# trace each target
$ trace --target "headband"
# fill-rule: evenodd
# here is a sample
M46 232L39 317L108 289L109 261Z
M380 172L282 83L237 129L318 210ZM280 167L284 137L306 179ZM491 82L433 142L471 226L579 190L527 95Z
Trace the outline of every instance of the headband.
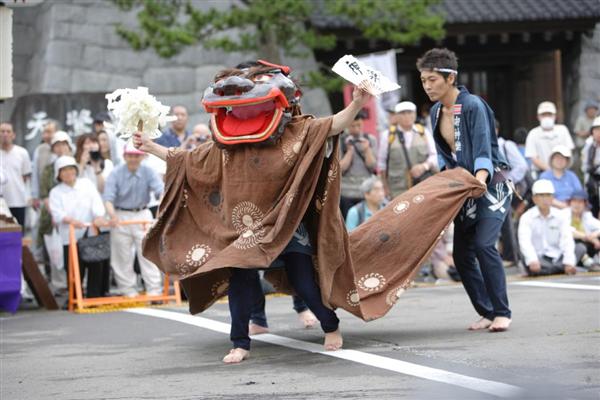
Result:
M449 68L433 68L434 71L441 72L457 74L458 72L459 71Z

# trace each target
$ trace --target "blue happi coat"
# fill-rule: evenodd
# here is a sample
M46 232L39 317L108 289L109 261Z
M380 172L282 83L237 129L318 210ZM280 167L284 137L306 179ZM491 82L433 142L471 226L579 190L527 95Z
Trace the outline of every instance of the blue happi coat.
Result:
M503 219L509 206L512 192L498 170L511 167L499 149L495 129L494 113L487 103L478 96L470 94L464 86L459 86L459 94L453 107L453 112L455 139L455 159L449 146L443 138L438 125L440 119L442 103L438 102L434 104L431 110L431 118L434 139L438 155L438 161L440 169L462 167L474 174L479 170L484 169L488 171L488 189L484 196L478 199L468 199L459 216L460 221L468 220L475 221L480 218L489 217Z

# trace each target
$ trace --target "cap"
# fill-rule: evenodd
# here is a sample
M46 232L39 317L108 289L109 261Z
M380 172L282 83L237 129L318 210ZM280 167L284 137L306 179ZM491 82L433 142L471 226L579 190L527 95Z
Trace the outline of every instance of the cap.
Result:
M78 166L76 161L73 157L69 156L61 156L55 161L54 166L55 180L59 180L58 176L61 169L69 166L73 166L74 167L78 170Z
M538 115L545 113L547 113L556 114L557 110L555 104L552 102L548 101L544 101L538 105L537 112Z
M584 106L584 110L586 110L589 108L595 108L596 110L600 109L598 103L593 100L587 100Z
M576 189L571 195L570 200L577 199L588 201L588 195L585 190L580 189Z
M129 141L124 148L124 155L130 154L133 155L145 155L146 153L134 147L132 142L130 141Z
M51 140L51 146L59 142L67 142L72 149L72 141L70 137L67 132L60 130L62 131L59 131L55 132Z
M417 108L415 104L409 101L405 101L398 103L394 108L394 113L400 113L406 111L416 112Z
M558 153L567 158L571 158L572 156L572 151L567 147L563 145L555 145L552 149L551 154L551 158L554 154Z
M595 118L592 123L591 128L598 127L600 127L600 116L599 116Z
M554 194L555 192L554 187L551 181L545 179L541 179L533 183L532 189L532 193L533 195L542 194Z

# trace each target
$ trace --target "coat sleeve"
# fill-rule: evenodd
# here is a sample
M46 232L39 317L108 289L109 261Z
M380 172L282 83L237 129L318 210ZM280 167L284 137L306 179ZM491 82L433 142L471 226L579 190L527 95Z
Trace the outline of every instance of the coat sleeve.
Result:
M473 148L473 158L474 160L473 171L476 172L483 169L489 172L488 181L490 181L493 175L492 151L491 140L492 134L495 135L495 132L491 132L490 124L487 118L487 111L481 100L477 99L468 107L467 120L468 133L470 137Z

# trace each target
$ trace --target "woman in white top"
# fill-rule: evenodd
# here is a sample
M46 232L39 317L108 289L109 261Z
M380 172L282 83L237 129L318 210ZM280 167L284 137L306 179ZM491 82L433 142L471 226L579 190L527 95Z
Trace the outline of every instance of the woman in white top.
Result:
M102 155L99 140L95 134L83 134L77 138L75 158L78 164L79 176L87 178L94 184L99 192L103 194L105 181L112 170L114 166L110 159L105 159Z
M87 178L78 178L78 166L76 160L69 156L60 156L54 164L56 180L60 183L50 191L49 198L50 210L54 224L58 226L59 233L61 237L64 251L64 265L68 266L69 225L72 224L76 227L75 234L78 240L84 236L86 224L92 223L98 226L106 226L108 222L104 219L105 209L101 197L93 184ZM102 263L86 263L79 259L81 280L87 270L88 275L87 286L87 297L100 297L108 290L107 273Z
M575 251L577 260L580 265L592 272L600 272L600 220L594 217L589 210L588 195L584 190L579 190L574 192L569 201L569 206L567 214L568 219L573 232L573 237L575 241Z

